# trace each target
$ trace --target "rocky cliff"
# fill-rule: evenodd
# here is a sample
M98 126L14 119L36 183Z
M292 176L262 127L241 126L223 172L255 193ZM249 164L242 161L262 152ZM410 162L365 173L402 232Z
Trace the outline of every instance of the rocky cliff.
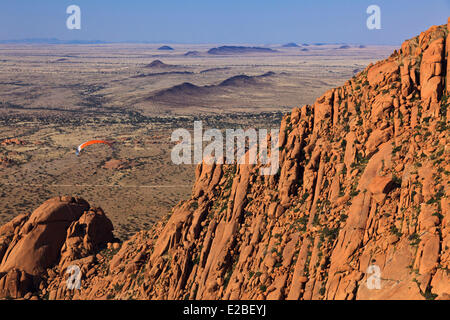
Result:
M100 209L90 209L82 200L77 200L71 216L63 221L44 224L37 213L18 217L0 230L0 296L64 299L446 299L450 298L450 251L449 174L448 97L450 93L450 66L447 62L450 47L449 25L435 26L406 42L387 59L369 66L340 87L328 91L313 104L296 108L282 120L279 139L280 172L273 176L259 176L259 165L199 165L196 170L196 180L190 199L177 205L167 217L151 230L140 232L121 245L112 243L111 227ZM37 229L54 227L58 222L63 231L53 256L35 252ZM66 289L66 266L74 263L80 266L83 274L81 290ZM99 230L89 236L80 216L102 216ZM380 275L380 283L374 287L369 285L375 272ZM95 240L96 233L106 234Z

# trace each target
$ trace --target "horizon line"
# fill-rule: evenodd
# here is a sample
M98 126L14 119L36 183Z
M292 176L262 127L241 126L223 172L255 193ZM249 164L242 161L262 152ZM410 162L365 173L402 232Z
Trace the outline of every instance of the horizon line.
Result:
M86 44L161 44L184 45L217 45L219 44L228 45L232 44L236 45L241 44L248 44L266 46L283 45L293 43L297 44L299 47L313 45L319 46L326 45L352 45L359 46L357 45L372 46L398 46L402 44L372 44L362 43L340 42L302 42L302 43L293 41L287 42L267 42L263 44L258 42L188 42L168 40L165 41L161 40L108 40L100 40L96 39L92 40L85 40L77 39L65 40L57 38L22 38L20 39L1 39L0 44L56 44L54 45L63 44L77 44L81 45Z

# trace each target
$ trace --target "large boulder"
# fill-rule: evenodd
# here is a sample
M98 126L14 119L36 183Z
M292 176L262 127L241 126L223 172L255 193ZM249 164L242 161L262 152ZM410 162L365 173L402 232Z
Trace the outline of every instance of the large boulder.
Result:
M11 269L8 273L4 274L0 274L0 297L11 298L15 299L20 298L24 296L29 292L33 290L33 277L25 272L15 269Z
M67 229L73 221L78 220L85 210L89 210L89 204L85 200L71 197L57 197L46 201L32 213L28 220L23 224L21 228L17 228L12 239L3 255L0 266L0 273L7 272L13 269L16 269L24 271L31 275L37 275L41 273L58 262L60 252L66 238Z
M60 265L62 270L63 270L74 261L94 253L107 243L110 243L114 241L113 230L113 225L109 218L105 214L101 208L93 208L86 212L76 221L71 224L67 231L67 237L61 251Z

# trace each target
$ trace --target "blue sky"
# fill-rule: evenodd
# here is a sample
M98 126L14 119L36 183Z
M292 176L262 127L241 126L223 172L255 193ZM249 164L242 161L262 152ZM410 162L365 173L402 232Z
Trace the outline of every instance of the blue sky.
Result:
M224 1L210 0L61 0L1 0L0 5L0 40L31 38L55 38L66 40L142 41L177 43L243 43L264 44L293 42L304 43L324 42L329 43L380 44L399 45L403 40L413 37L434 24L445 24L450 13L450 0L389 0L385 1L345 0L230 0ZM66 25L66 8L72 4L80 6L82 15L81 22L81 30L67 30ZM368 30L366 26L366 9L371 3L381 7L381 30Z

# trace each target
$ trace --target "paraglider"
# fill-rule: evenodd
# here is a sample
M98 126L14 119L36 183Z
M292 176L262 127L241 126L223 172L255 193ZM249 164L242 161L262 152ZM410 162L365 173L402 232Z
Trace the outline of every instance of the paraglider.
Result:
M110 142L102 140L92 140L85 142L76 148L76 155L79 156L80 152L86 147L93 144L105 144L112 148L112 144Z

